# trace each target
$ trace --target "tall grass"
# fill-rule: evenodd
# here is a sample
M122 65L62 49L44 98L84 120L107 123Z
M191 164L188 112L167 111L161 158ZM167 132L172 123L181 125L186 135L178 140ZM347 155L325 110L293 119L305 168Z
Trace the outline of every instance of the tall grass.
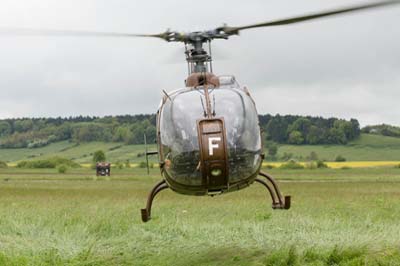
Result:
M189 197L166 191L157 196L153 211L153 220L145 224L141 223L139 209L144 207L148 191L159 178L154 169L151 176L144 175L144 169L134 169L130 176L125 169L115 173L110 179L95 179L91 170L81 169L62 175L56 175L56 170L26 174L26 170L7 169L0 173L0 265L175 265L179 266L196 265L379 265L400 265L399 247L400 217L400 182L398 169L391 169L389 181L362 181L364 171L353 170L345 171L328 169L320 170L273 170L280 178L291 179L293 174L312 173L312 178L302 177L307 180L319 179L315 182L281 182L282 191L293 196L292 208L288 211L272 211L267 192L260 186L254 185L244 190L216 197ZM321 181L325 179L324 170L331 174L331 179L343 179L342 171L352 175L353 182Z

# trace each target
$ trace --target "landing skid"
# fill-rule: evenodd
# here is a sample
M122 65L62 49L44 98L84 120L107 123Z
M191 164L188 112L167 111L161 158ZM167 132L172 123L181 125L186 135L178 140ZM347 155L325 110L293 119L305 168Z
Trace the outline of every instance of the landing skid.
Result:
M148 222L151 218L151 213L152 203L156 195L161 191L168 188L168 186L165 180L163 180L156 184L150 193L148 197L147 203L145 209L141 209L141 213L142 221L144 222Z
M272 201L272 208L275 209L290 209L291 203L291 196L287 196L283 197L275 180L272 176L266 173L260 172L259 171L259 175L267 179L272 185L272 188L268 183L263 180L259 178L256 178L255 181L261 184L267 188L270 194Z
M261 172L260 171L259 175L267 179L268 183L260 178L256 178L255 181L261 184L267 188L270 194L272 201L272 209L289 209L291 205L291 197L287 196L283 197L274 178L268 174ZM165 180L162 180L154 186L149 195L147 201L146 208L141 210L141 216L143 222L148 222L151 218L151 210L153 201L156 195L163 190L169 188ZM271 186L269 183L273 185Z

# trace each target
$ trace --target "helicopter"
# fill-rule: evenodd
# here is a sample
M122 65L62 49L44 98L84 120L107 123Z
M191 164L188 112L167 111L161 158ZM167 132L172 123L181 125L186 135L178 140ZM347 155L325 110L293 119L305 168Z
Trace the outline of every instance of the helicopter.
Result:
M257 182L266 188L272 200L272 208L288 210L291 206L291 196L283 196L275 179L269 174L261 171L264 158L262 134L255 102L247 88L241 86L233 75L216 76L213 71L211 42L218 39L227 40L245 30L294 24L326 17L398 4L400 1L383 1L348 7L284 19L234 27L226 25L210 30L184 33L168 30L158 34L142 34L48 30L14 29L5 32L9 34L32 35L123 37L142 37L157 38L169 42L179 42L184 44L188 75L185 81L185 87L171 92L163 91L163 96L156 115L157 141L157 151L148 151L146 145L146 160L148 155L158 155L159 164L162 180L155 185L148 195L146 207L140 210L142 222L150 221L153 202L157 194L168 188L180 194L195 196L213 196L241 190Z

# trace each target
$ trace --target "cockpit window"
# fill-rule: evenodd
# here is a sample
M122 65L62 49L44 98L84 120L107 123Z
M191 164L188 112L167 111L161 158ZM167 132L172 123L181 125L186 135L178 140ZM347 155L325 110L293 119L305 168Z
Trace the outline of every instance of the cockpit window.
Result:
M177 182L188 185L201 185L200 158L197 127L197 120L205 118L205 106L204 91L202 87L184 89L173 94L165 103L161 112L160 126L161 132L161 142L164 160L166 160L167 169ZM249 177L257 170L261 162L261 145L260 132L257 113L253 101L239 86L232 76L229 83L228 79L221 81L221 87L214 89L209 89L212 111L215 111L215 118L224 118L228 150L229 170L229 182L233 183Z
M261 162L261 146L260 129L258 123L258 116L254 104L251 99L242 89L231 87L224 87L214 90L210 95L216 99L215 107L216 117L224 117L225 123L228 149L229 173L230 182L240 181L241 179L246 178L255 172Z
M161 133L161 142L164 158L166 165L166 170L175 178L177 182L188 185L201 185L201 174L199 166L200 156L197 129L197 119L204 118L204 110L200 99L201 93L197 91L193 91L181 90L170 97L164 105L162 110L160 123Z

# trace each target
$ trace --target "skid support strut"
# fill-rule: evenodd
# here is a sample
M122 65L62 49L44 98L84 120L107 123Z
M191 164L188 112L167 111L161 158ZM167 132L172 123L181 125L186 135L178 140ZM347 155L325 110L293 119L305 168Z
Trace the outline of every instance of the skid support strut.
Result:
M145 209L141 209L141 213L142 221L145 222L149 221L151 218L151 210L153 201L156 195L161 191L168 188L168 186L165 180L162 180L154 186L148 197L147 203Z
M291 198L292 197L288 196L283 197L275 180L272 176L266 173L260 172L259 171L259 175L266 178L272 185L272 188L268 183L263 180L259 178L256 178L255 181L261 184L267 188L270 194L272 201L272 208L275 209L289 209L291 205Z

